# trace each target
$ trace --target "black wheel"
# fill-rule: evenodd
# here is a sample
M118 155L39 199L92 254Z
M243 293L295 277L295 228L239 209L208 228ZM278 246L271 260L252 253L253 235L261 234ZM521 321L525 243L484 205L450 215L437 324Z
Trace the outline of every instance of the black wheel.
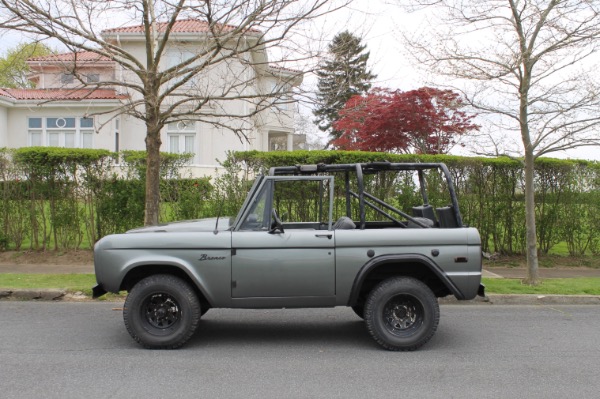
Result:
M364 305L354 305L356 306L352 306L352 309L356 315L362 319L364 319Z
M194 333L197 328L201 315L201 306L197 296L189 284L180 278L170 275L154 275L143 279L135 285L127 297L124 307L123 315L126 328L131 337L146 348L155 349L174 349L183 345Z
M430 340L437 328L439 321L439 307L437 299L431 290L422 282L413 278L403 277L395 277L382 282L373 289L367 299L364 316L368 331L378 344L387 350L402 351L416 350Z

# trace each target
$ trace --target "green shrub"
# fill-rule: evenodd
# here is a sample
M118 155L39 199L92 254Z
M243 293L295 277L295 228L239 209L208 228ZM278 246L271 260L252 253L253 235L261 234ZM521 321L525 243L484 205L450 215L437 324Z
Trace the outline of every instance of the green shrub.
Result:
M145 177L146 156L144 151L127 151L117 154L104 150L95 150L32 147L13 150L0 148L0 248L65 249L91 245L103 235L122 232L142 225L144 217ZM520 160L505 158L494 158L327 151L264 152L249 151L245 152L230 152L222 162L223 172L213 181L207 178L182 178L181 171L191 158L191 154L161 154L161 222L221 215L236 216L257 173L267 173L272 166L327 163L410 162L443 162L450 168L465 223L479 229L485 251L506 254L523 254L525 250L525 211L523 193L523 166ZM536 215L538 226L538 242L541 252L550 252L558 244L574 256L600 253L600 163L594 162L539 158L536 163ZM394 177L383 175L365 178L366 189L374 195L386 198L397 207L407 212L421 200L413 176ZM435 206L447 205L443 178L434 173L429 173L430 202ZM345 214L344 200L335 203L335 214ZM294 209L302 209L299 204L289 204ZM338 189L344 182L336 177Z
M332 151L259 152L259 151L233 152L226 161L232 170L248 169L254 172L266 172L273 166L328 163L362 163L388 161L393 162L443 162L449 167L460 203L462 216L465 223L478 228L482 237L482 246L485 251L506 254L525 254L525 211L523 190L524 168L520 160L503 157L498 158L466 157L443 155L403 155L379 153ZM567 242L570 255L600 252L600 200L600 163L580 160L560 160L548 158L541 158L536 161L536 217L538 228L538 244L541 252L548 253L559 242ZM395 181L398 205L406 211L418 200L412 179ZM434 190L429 202L436 206L443 205L442 185L438 191ZM391 189L380 182L369 190ZM436 176L429 176L434 185L443 183Z

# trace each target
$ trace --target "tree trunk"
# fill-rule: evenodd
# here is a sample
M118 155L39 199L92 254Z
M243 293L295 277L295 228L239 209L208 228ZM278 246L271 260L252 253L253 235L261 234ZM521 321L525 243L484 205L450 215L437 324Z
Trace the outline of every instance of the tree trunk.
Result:
M146 146L147 156L146 182L145 193L145 216L144 225L148 226L157 225L159 221L159 211L160 195L159 191L160 185L160 148L161 144L160 133L160 129L156 126L147 126Z
M525 185L526 227L526 250L528 270L527 278L525 279L525 283L533 285L539 284L537 245L536 224L535 216L534 175L534 159L533 151L528 148L525 153Z

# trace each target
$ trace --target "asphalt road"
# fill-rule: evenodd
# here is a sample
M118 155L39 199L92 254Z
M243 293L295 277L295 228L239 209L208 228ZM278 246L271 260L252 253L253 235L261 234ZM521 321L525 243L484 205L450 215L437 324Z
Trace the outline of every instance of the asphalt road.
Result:
M440 327L431 342L417 352L397 353L380 350L368 335L362 322L347 308L307 310L211 310L204 316L199 333L184 348L174 351L150 351L139 348L125 331L118 303L52 303L1 301L0 306L0 398L390 398L597 398L600 360L600 306L516 306L442 305Z

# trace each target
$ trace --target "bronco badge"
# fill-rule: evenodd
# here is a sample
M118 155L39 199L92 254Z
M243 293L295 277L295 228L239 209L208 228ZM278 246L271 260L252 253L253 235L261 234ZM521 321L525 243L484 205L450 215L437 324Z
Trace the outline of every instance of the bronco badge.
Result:
M200 258L198 259L199 261L214 260L223 260L227 257L222 256L218 256L214 257L209 256L206 254L201 254Z

